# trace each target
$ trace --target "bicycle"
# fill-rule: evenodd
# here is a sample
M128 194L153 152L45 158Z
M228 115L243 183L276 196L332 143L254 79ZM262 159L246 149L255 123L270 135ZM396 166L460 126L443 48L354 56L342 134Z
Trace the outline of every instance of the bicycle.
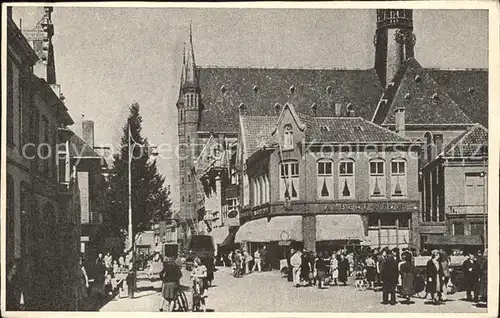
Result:
M173 311L176 312L186 312L190 309L189 308L188 300L184 292L179 289L178 290L176 296L174 300L174 304Z

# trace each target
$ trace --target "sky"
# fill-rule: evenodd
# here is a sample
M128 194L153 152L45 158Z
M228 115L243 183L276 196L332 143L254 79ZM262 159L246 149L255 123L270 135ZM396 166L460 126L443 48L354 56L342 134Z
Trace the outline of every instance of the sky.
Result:
M75 123L73 128L78 134L82 116L95 122L95 145L118 145L131 103L139 102L143 119L143 136L147 137L151 144L162 145L163 151L157 159L159 168L166 178L166 184L172 185L174 202L178 202L177 181L178 162L175 155L177 143L177 120L176 109L182 60L183 43L188 41L189 23L192 23L195 58L198 66L289 68L322 68L367 69L373 67L375 50L373 44L376 20L375 9L324 9L158 8L107 8L55 7L52 16L55 32L54 43L57 81L65 97L65 103ZM415 57L425 67L455 69L488 67L488 12L484 10L414 10L414 31L416 38ZM43 15L43 7L18 7L13 10L14 21L24 29L32 29Z

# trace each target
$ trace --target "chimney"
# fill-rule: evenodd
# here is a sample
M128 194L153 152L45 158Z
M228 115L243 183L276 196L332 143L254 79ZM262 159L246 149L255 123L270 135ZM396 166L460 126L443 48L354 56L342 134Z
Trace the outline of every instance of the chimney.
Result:
M279 103L275 103L274 107L275 111L275 113L278 117L280 115L281 109L281 105Z
M341 116L341 112L342 104L340 103L335 103L335 117L339 117Z
M314 102L311 106L311 111L313 116L316 116L317 114L317 104L315 103Z
M355 117L355 112L354 107L350 102L347 107L347 112L348 112L347 116L350 117Z
M82 136L84 141L92 148L94 148L94 122L89 120L83 120L82 123Z
M402 137L406 136L405 135L405 108L401 106L400 106L395 109L395 132Z
M241 115L245 115L246 113L246 107L244 103L240 103L238 107L239 107L239 112Z

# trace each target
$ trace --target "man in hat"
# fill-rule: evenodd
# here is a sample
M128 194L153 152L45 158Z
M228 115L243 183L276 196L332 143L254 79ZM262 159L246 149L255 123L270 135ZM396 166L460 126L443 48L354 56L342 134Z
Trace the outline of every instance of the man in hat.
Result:
M464 284L466 289L467 295L467 300L472 301L472 292L474 295L473 301L478 301L478 290L479 274L480 270L479 265L475 257L474 252L470 251L468 254L467 259L463 262Z

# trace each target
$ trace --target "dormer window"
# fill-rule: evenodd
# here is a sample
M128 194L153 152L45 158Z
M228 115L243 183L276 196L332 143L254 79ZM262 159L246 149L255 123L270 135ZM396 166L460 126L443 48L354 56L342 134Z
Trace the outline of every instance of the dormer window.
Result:
M293 148L293 129L291 125L289 124L288 124L284 126L284 148L287 149Z

